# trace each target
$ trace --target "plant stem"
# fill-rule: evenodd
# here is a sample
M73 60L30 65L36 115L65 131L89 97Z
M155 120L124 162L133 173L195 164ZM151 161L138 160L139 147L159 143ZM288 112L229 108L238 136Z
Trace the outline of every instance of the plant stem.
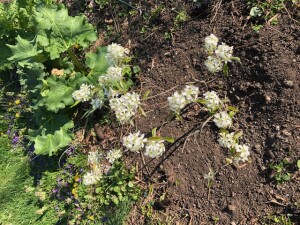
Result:
M88 73L84 67L73 52L70 48L67 50L68 54L72 60L72 62L75 64L75 68L76 66L78 70L85 75L89 74Z

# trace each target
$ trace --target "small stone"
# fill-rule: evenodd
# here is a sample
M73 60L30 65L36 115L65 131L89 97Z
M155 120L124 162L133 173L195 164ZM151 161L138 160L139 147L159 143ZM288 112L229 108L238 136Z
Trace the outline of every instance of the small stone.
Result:
M282 129L282 134L286 136L291 136L292 135L288 130L284 129L283 131Z
M265 97L265 101L268 102L272 101L271 100L271 97L267 95L263 96Z
M274 157L276 156L272 153L274 152L271 152L269 149L266 153L266 156L270 159L276 158Z
M229 212L233 212L236 211L236 206L234 205L228 205L228 207L227 208Z
M259 154L261 153L261 145L260 144L256 144L254 147L254 151Z
M283 82L286 87L290 87L290 88L294 86L294 85L293 81L289 80L284 80L284 82Z

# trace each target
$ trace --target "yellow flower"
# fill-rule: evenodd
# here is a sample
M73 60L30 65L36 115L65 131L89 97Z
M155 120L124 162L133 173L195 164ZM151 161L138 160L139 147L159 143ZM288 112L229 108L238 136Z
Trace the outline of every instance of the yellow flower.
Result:
M94 221L94 216L87 216L87 218L93 221Z
M73 188L72 191L71 191L75 199L79 198L78 197L77 191L76 188Z
M22 102L18 99L16 101L15 99L15 104L18 105Z
M79 178L78 171L74 177L74 180L77 182L81 181L80 180L80 176Z
M17 112L15 115L16 118L19 118L20 117L20 113Z

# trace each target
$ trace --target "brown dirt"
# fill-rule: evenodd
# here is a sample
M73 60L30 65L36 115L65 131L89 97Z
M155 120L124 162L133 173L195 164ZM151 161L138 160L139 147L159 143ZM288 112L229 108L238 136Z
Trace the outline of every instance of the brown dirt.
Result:
M177 142L169 145L166 154L160 159L152 160L146 159L146 166L140 168L141 179L153 184L156 190L152 200L160 218L174 218L170 224L213 224L212 218L219 217L219 224L262 224L262 219L269 215L291 214L294 224L300 224L300 214L294 203L300 202L300 175L294 166L290 168L293 175L291 181L278 185L270 178L269 165L288 157L294 165L300 156L300 26L293 16L294 11L284 12L280 15L278 26L265 25L257 34L251 29L251 21L247 19L249 12L246 1L223 1L218 9L218 1L211 1L210 5L197 9L188 1L165 1L158 2L165 4L165 9L154 19L145 20L139 15L121 19L116 14L113 18L118 27L106 42L117 39L119 43L129 39L142 71L139 78L139 90L142 94L150 90L150 98L144 102L143 108L148 116L136 118L136 127L143 132L148 133L155 127L159 127L160 135L174 137ZM175 90L179 90L189 81L200 87L201 94L209 90L215 90L223 97L227 96L232 104L239 109L232 130L242 129L244 133L242 141L251 145L251 162L241 168L224 165L228 152L217 144L218 131L211 121L200 131L201 126L208 117L198 105L192 105L184 111L182 121L170 120L167 99ZM221 74L215 75L209 74L204 65L204 61L207 57L203 49L204 38L213 32L221 41L234 47L234 55L240 57L242 63L230 64L228 78ZM172 29L176 13L170 8L185 9L190 16L189 20L178 29L172 31L172 40L165 40L165 33ZM157 0L138 2L136 7L141 7L144 14L158 7ZM149 224L138 206L137 210L129 221L133 224ZM217 172L215 181L209 193L204 175L210 168ZM140 31L143 26L147 27L148 31L142 35ZM141 160L137 154L130 161ZM114 15L110 10L107 15Z

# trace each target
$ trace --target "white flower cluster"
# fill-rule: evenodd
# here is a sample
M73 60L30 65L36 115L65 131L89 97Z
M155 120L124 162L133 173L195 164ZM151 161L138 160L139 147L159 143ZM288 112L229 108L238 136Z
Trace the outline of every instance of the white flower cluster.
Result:
M234 140L234 132L230 133L222 132L220 134L220 139L219 137L218 141L221 147L229 148L230 149L236 144L236 140Z
M235 157L235 161L237 162L241 161L244 162L248 160L248 156L250 155L249 148L249 146L245 145L240 145L238 144L234 146L234 148L237 154L239 154Z
M248 157L250 154L249 150L249 146L248 146L244 144L242 145L238 144L238 141L236 137L235 136L234 132L231 133L221 132L218 141L221 147L224 147L230 149L233 157L234 162L238 163L238 162L242 161L243 162L248 161Z
M107 53L106 58L110 65L119 65L129 52L129 49L125 48L118 44L112 43L112 44L107 46Z
M137 152L141 150L145 147L145 150L144 155L148 156L152 158L160 157L165 151L165 149L164 140L147 140L147 138L144 138L144 134L140 134L139 130L138 132L134 133L131 133L123 138L123 144L126 148L130 150L130 151Z
M213 120L215 123L217 127L227 129L225 128L229 128L232 124L232 119L226 111L222 111L220 112L215 114L214 116L214 120Z
M103 86L101 85L106 84L112 81L119 81L123 79L122 67L116 67L112 66L108 68L106 74L100 76L98 79L100 86Z
M204 94L204 100L205 100L204 104L207 110L211 111L209 112L214 112L216 110L220 107L221 101L219 97L215 91L209 91L205 93Z
M122 155L121 149L116 148L111 150L107 153L106 159L110 162L109 163L113 164L115 160L119 159Z
M81 85L79 90L73 92L72 97L77 101L84 102L89 101L92 97L92 89L95 87L92 85L83 84Z
M186 106L188 104L197 100L199 92L199 88L191 85L187 85L180 93L177 91L170 97L168 97L168 101L171 112L172 111L177 114L179 114L180 110Z
M155 141L154 142L153 140L148 142L145 149L145 153L144 153L145 155L150 157L153 158L160 157L165 151L165 146L163 142L164 142L163 140Z
M205 38L205 42L204 46L206 51L208 54L212 54L216 49L217 48L219 39L213 34L211 34Z
M224 64L227 64L227 62L231 62L233 55L233 47L229 46L224 43L220 45L218 45L218 39L215 35L211 34L211 35L205 38L204 48L209 55L207 61L206 59L205 64L207 68L210 72L215 73L221 71L223 68Z
M140 151L144 146L148 139L144 138L144 134L140 134L140 131L139 131L135 133L131 133L127 136L123 137L123 145L128 149L131 151L136 152Z
M103 158L103 154L97 151L93 152L89 152L88 157L88 163L91 169L91 171L86 173L83 177L83 184L86 185L91 185L97 183L101 178L103 174L103 170L101 166L101 162Z
M124 123L130 121L130 120L135 114L140 104L140 96L136 93L132 92L134 93L127 93L119 98L116 98L116 97L109 100L109 104L111 109L114 111L115 111L116 117L121 123Z

